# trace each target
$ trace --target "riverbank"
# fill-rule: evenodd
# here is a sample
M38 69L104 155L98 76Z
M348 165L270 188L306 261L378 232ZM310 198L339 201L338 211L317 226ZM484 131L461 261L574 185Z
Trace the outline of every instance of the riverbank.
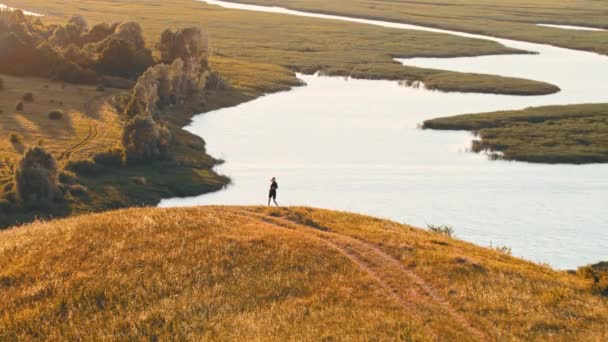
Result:
M380 0L362 1L339 0L327 1L293 0L287 1L265 0L230 0L234 3L279 6L296 10L410 24L498 37L588 51L608 55L608 31L597 30L592 32L540 26L536 24L557 24L608 29L606 6L601 1L583 0L568 2L557 0L543 0L539 1L523 0L513 0L498 4L492 2L477 0L468 0L460 1L456 4L447 4L442 0L412 1L393 1L389 2Z
M209 37L214 56L247 62L275 64L297 73L312 74L318 71L328 75L345 76L367 79L379 79L420 81L432 89L451 91L530 95L550 94L559 91L558 87L541 81L410 67L404 66L393 58L400 57L445 57L529 53L525 51L505 47L497 42L415 30L405 30L337 21L226 9L192 0L173 0L169 1L147 0L130 3L122 3L87 0L74 3L56 0L45 1L35 0L8 0L6 4L16 7L34 8L45 15L44 21L62 21L87 7L86 17L93 23L125 19L125 13L130 14L143 26L148 44L156 44L156 39L167 26L201 25ZM275 80L260 79L253 71L242 68L242 72L256 88L268 88ZM219 69L222 74L228 70ZM263 80L271 82L264 85Z
M608 104L584 104L580 105L534 107L515 111L503 111L479 114L470 114L439 118L425 121L422 128L441 130L466 130L475 132L477 139L473 141L471 148L473 152L490 151L493 158L539 163L564 163L579 164L608 162Z

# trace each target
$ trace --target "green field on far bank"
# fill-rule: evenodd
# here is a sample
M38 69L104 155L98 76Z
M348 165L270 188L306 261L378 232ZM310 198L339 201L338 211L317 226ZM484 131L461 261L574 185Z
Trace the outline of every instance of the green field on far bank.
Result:
M495 156L503 159L542 163L571 163L576 164L608 162L608 104L582 104L576 105L535 107L516 111L502 111L490 113L462 115L429 120L424 123L423 128L445 130L467 130L476 132L480 139L473 142L472 150L477 151L487 150L501 153Z
M423 81L428 88L455 91L532 95L553 93L560 90L555 86L542 82L486 75L471 74L407 67L395 61L392 57L444 57L515 53L524 52L508 48L494 42L419 31L392 29L346 22L226 9L192 0L173 0L169 1L145 0L134 2L98 1L87 0L78 2L27 0L7 0L6 4L46 14L45 20L63 22L73 14L78 13L84 15L91 23L135 20L141 24L151 45L166 27L201 26L209 36L212 49L217 58L227 57L245 61L269 63L306 73L321 71L329 75L352 76L357 78ZM240 77L259 88L264 90L267 86L255 71L243 68ZM225 73L226 69L219 69L219 73Z
M608 29L608 7L605 1L589 0L508 0L504 1L486 0L460 0L456 1L432 0L419 1L415 0L278 0L237 0L232 2L284 7L301 10L337 14L356 17L393 21L467 32L539 43L544 43L574 49L592 51L603 54L608 54L608 31L581 31L539 26L536 24L560 24Z

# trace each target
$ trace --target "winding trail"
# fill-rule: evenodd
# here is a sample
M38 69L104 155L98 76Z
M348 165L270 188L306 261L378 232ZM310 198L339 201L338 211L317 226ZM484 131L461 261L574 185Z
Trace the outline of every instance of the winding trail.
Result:
M485 341L489 339L481 329L475 326L449 302L435 291L431 285L413 271L407 268L398 260L383 251L379 247L350 236L320 229L285 218L265 215L251 210L230 208L233 213L243 219L250 220L254 217L276 227L287 229L300 234L305 238L317 240L340 253L372 278L387 296L394 300L403 310L413 316L427 313L431 320L438 325L451 325L446 322L456 322L455 326L451 328L474 340Z
M96 139L99 133L100 128L97 120L90 118L95 115L97 110L96 106L97 107L104 102L107 95L103 94L94 97L85 103L85 110L84 117L87 122L89 129L87 136L82 140L74 145L63 151L60 155L59 160L69 159L72 154L77 151L81 150Z

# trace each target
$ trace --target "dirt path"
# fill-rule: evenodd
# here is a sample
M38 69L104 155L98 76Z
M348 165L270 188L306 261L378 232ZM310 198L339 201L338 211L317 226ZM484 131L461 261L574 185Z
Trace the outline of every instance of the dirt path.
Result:
M99 133L100 127L96 120L90 118L93 117L97 114L96 112L98 107L104 102L107 96L106 94L102 94L94 97L85 103L85 111L84 115L88 125L89 125L89 131L86 137L82 140L76 144L63 151L60 155L59 159L69 159L72 154L82 149L96 139ZM99 105L95 106L96 102Z
M446 300L436 293L432 287L413 271L408 269L398 260L389 255L376 246L349 236L321 230L283 218L269 216L244 209L234 209L235 213L244 218L256 217L269 224L299 232L309 238L315 238L320 240L343 255L371 277L380 287L386 295L390 297L406 311L412 315L425 315L434 319L438 324L444 327L452 325L456 333L460 332L465 337L471 340L486 341L487 339L484 333L475 327ZM442 315L446 319L441 319Z

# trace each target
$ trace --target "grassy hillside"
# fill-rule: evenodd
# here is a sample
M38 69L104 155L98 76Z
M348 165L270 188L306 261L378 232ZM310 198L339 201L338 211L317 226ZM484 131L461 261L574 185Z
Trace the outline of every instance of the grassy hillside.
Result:
M589 282L575 275L517 259L498 251L479 247L439 234L365 216L305 208L273 209L246 207L202 207L183 209L131 209L33 224L0 232L0 340L138 339L313 340L359 339L368 340L605 340L608 336L608 300L589 289Z
M524 110L462 115L435 119L424 122L423 128L446 130L468 130L478 132L479 140L474 140L472 149L477 152L485 150L501 152L500 158L523 161L545 163L576 163L574 164L608 162L608 104L585 104L577 105L533 107Z
M457 1L433 0L418 1L414 0L334 0L330 1L320 0L235 0L234 2L286 7L294 9L340 14L350 16L387 20L488 35L540 43L548 43L553 45L608 54L608 31L579 31L537 26L536 24L560 24L591 27L608 29L608 8L604 1L590 0L511 0L504 1L486 0L461 0Z
M513 94L549 94L560 90L555 86L542 82L512 78L407 67L395 61L392 57L408 57L423 56L442 57L513 53L523 53L493 42L419 31L408 31L336 21L225 9L193 0L144 0L133 2L86 0L77 2L28 0L6 0L7 5L36 11L47 15L43 20L63 22L75 13L83 14L91 23L135 20L142 25L150 46L154 44L162 31L167 27L202 26L209 36L216 56L257 63L268 63L306 73L313 73L320 70L330 75L350 75L358 78L404 80L422 80L429 88L453 91ZM267 87L253 69L243 69L244 76L259 88ZM219 69L219 73L225 73L226 69Z

